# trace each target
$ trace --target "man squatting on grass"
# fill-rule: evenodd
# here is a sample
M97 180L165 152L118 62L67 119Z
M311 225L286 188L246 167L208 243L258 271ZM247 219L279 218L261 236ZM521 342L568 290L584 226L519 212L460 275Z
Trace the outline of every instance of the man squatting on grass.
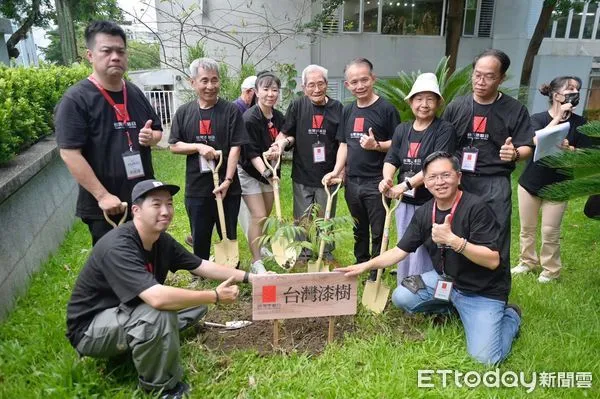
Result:
M67 337L80 355L95 357L112 357L131 351L133 362L139 375L139 385L144 391L155 392L161 391L164 398L179 398L189 391L189 386L181 381L183 372L180 362L178 331L193 325L206 314L208 303L233 303L239 294L237 285L232 285L234 281L247 283L252 277L246 272L216 264L200 258L189 252L166 232L174 213L172 196L180 190L178 186L164 184L155 180L145 180L135 185L131 196L133 220L109 232L97 242L77 280L67 308ZM168 271L175 272L181 269L188 270L195 275L217 280L226 280L215 289L201 291L163 286Z
M457 311L464 325L469 355L484 364L496 364L505 359L518 332L521 320L520 309L514 305L506 305L510 289L509 259L501 257L499 238L500 228L490 207L478 197L458 188L461 180L461 174L458 160L449 153L437 151L428 156L423 165L425 187L431 192L433 198L417 209L405 233L396 246L376 258L352 266L335 269L350 276L396 264L422 245L426 248L433 261L434 269L423 274L406 277L393 293L392 298L394 305L410 313L416 312L446 314Z

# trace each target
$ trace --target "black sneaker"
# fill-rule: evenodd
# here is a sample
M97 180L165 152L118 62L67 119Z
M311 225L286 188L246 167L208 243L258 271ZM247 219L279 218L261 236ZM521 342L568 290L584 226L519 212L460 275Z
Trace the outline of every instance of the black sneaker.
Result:
M172 388L168 390L163 390L158 397L161 399L181 399L188 396L191 389L189 385L181 381Z

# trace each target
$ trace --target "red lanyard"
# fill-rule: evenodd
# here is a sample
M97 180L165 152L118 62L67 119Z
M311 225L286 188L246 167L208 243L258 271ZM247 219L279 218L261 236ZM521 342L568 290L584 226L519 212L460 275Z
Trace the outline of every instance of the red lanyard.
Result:
M133 143L130 136L127 126L130 119L129 118L127 107L127 91L126 84L124 80L122 80L123 94L123 104L117 104L115 102L105 89L102 86L91 74L87 79L95 85L105 99L114 110L116 115L117 121L122 122L125 127L125 134L126 134L130 151L133 151ZM122 105L122 108L118 106Z
M462 191L458 191L458 193L455 199L451 209L450 216L450 223L452 223L455 211L462 196ZM433 201L432 216L432 224L437 222L436 221L436 217L437 201Z

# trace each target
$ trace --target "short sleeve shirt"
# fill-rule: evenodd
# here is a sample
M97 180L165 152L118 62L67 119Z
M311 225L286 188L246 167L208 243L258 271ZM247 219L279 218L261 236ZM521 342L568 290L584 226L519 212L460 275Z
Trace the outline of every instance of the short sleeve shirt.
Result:
M356 101L344 107L341 121L337 135L339 142L347 144L346 175L350 177L377 178L382 178L382 171L385 157L385 153L379 151L363 149L360 145L360 138L364 135L368 135L371 127L377 141L386 141L391 140L395 129L400 121L400 116L394 106L386 100L381 97L369 106L361 108L357 106Z
M500 159L499 152L501 147L508 137L512 137L512 142L515 147L526 146L533 146L534 131L531 125L529 114L525 106L510 96L503 94L492 104L482 105L475 102L471 94L459 97L450 103L442 115L442 119L447 120L455 127L457 136L456 155L461 160L465 147L475 147L478 151L478 157L474 174L484 175L509 176L515 167L515 162L507 162ZM471 174L471 172L464 171L465 174Z
M340 122L343 107L341 103L332 99L328 99L327 104L318 106L312 103L308 97L304 96L290 103L285 118L285 123L282 129L284 134L295 137L295 142L293 154L292 172L291 176L294 182L313 187L322 187L321 178L327 173L332 171L335 165L337 152L339 145L336 135ZM320 146L324 147L325 162L315 163L313 151L321 151Z
M127 125L118 120L116 112L93 83L86 79L77 83L67 91L55 109L55 128L58 147L62 149L79 149L100 182L110 193L117 196L124 202L130 202L133 186L140 181L154 177L150 148L139 144L139 131L145 124L147 120L152 120L152 130L162 130L160 119L149 102L138 87L126 81L128 102L127 109L130 119ZM80 185L77 203L76 214L83 218L101 219L103 216L97 200ZM134 151L139 151L144 171L144 176L128 180L122 155L130 151L126 131L129 133ZM123 92L115 92L107 91L116 104L123 104Z
M398 243L397 247L406 252L414 252L419 246L423 245L431 257L435 270L440 274L444 273L452 278L457 289L466 292L504 301L508 298L511 283L509 263L508 259L500 259L500 265L494 270L490 270L471 261L463 255L455 252L451 249L440 249L431 237L434 200L430 200L417 209L405 233ZM492 211L481 198L464 191L462 197L457 207L451 224L453 233L460 237L464 237L472 244L485 246L494 251L499 251L498 240L500 228ZM443 223L445 217L450 211L443 212L437 209L436 216L436 223Z
M402 123L396 127L392 140L392 144L386 155L385 162L394 165L398 170L398 184L406 178L414 175L422 170L422 166L427 156L436 151L445 151L453 153L456 138L454 128L449 122L436 118L424 131L417 131L412 127L413 121ZM402 201L414 205L421 205L425 202L431 199L431 194L423 185L416 188L414 197L403 196Z
M141 303L140 293L157 284L163 284L169 271L174 272L178 270L193 270L201 265L202 259L191 253L166 233L162 233L149 252L145 250L137 230L132 222L128 222L111 231L101 238L93 249L76 282L67 309L67 336L75 347L95 315L106 309L117 307L122 303L134 306Z
M224 180L227 172L227 161L231 148L236 146L240 147L248 142L245 126L241 114L235 105L220 98L211 109L200 109L197 101L192 101L180 107L175 114L172 125L169 143L174 144L178 142L205 144L223 152L223 159L219 171L220 182ZM201 173L200 164L200 157L198 153L187 155L186 164L186 197L212 197L214 186L212 173ZM232 183L228 191L228 195L241 195L241 188L236 172Z

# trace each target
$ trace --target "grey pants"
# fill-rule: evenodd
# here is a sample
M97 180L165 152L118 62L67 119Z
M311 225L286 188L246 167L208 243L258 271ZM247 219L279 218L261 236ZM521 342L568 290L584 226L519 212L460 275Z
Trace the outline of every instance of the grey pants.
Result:
M313 187L293 182L293 211L295 220L299 220L304 217L310 216L312 209L311 210L312 205L316 203L320 206L320 210L319 215L323 216L324 214L327 202L327 195L323 187ZM337 195L333 198L330 216L331 218L335 217L337 199ZM324 250L325 253L331 253L334 249L334 245L330 243L327 243Z
M122 354L131 350L133 362L139 375L139 386L146 390L172 389L181 379L184 373L180 363L179 349L180 345L178 332L194 324L206 314L207 306L201 306L185 309L179 312L158 310L142 302L138 307L130 307L122 304L118 307L107 309L95 316L76 349L83 356L106 358Z

